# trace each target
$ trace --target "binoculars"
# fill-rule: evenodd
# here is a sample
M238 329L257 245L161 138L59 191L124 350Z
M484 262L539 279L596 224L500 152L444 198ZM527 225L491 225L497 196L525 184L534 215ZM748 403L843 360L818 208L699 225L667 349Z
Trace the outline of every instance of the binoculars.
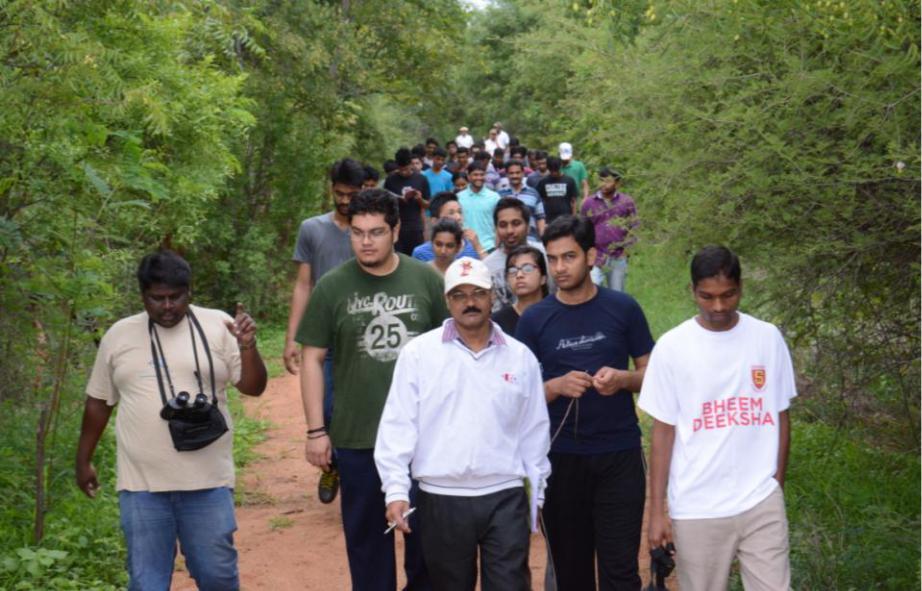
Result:
M167 404L161 409L160 416L165 420L170 420L180 411L189 409L198 410L203 409L209 404L208 397L204 394L200 392L196 395L191 405L189 404L191 396L187 391L181 391L173 398L167 401Z

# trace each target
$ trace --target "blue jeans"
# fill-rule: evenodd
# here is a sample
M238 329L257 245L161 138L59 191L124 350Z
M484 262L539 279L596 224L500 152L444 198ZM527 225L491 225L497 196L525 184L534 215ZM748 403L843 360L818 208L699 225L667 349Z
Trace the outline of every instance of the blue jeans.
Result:
M353 591L395 591L396 585L395 532L383 536L387 525L385 514L385 498L375 464L372 449L351 449L337 448L335 452L340 475L340 493L344 533ZM410 523L413 533L405 537L405 558L404 565L407 581L406 591L428 591L431 587L424 563L419 539L421 526L418 514L410 517ZM415 481L410 492L411 506L415 499L417 487Z
M120 518L127 545L127 567L129 575L129 591L168 591L171 582L178 538L189 571L200 591L226 591L239 589L237 554L233 544L233 532L237 529L231 488L221 487L194 491L144 492L119 491Z
M594 266L591 271L591 279L596 285L605 287L617 291L624 292L624 288L628 263L627 258L620 258L618 259L610 259L602 266Z

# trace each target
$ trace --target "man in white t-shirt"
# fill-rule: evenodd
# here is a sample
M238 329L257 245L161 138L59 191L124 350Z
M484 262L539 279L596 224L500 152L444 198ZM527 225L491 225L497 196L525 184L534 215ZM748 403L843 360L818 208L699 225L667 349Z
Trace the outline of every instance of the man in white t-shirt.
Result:
M738 311L742 288L739 258L725 247L708 246L696 254L691 265L692 291L700 313L664 334L653 350L637 405L654 418L650 466L650 516L648 538L653 549L675 540L678 581L683 591L726 589L732 560L738 557L745 590L783 591L790 588L788 527L782 493L790 443L789 403L797 395L790 353L780 332L775 326ZM671 520L664 514L667 483L669 512Z
M469 133L469 128L465 126L461 126L459 129L459 132L455 139L455 142L459 148L462 147L469 149L473 146L474 142L474 138Z
M233 429L227 405L226 387L232 383L241 393L258 397L266 387L267 372L256 346L256 325L238 303L235 319L222 311L190 306L191 267L177 253L161 250L142 259L137 272L145 311L119 320L103 335L89 382L76 461L76 484L88 497L94 497L100 486L92 462L93 453L116 404L117 487L122 527L126 542L129 589L169 589L178 539L189 572L201 590L230 590L240 588L233 534L236 529L233 496L235 477L232 453ZM182 415L193 409L210 411L207 422L194 422L185 439L174 432L180 422L167 420L170 414ZM207 424L212 437L202 439L200 429ZM190 412L195 420L203 415Z
M510 138L509 134L505 131L501 122L495 122L493 127L497 129L497 143L499 148L506 150L509 146L510 142Z

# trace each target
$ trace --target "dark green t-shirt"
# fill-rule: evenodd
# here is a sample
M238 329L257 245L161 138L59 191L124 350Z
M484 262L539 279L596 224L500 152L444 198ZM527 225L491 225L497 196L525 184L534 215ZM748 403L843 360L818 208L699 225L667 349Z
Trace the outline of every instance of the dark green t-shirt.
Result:
M413 338L440 325L448 315L443 292L443 280L431 266L399 253L400 261L394 272L382 277L372 275L362 270L354 258L330 271L319 280L311 295L307 310L298 327L296 342L309 346L334 349L334 364L335 402L330 435L335 447L354 449L373 449L379 421L390 386L395 362L402 347Z

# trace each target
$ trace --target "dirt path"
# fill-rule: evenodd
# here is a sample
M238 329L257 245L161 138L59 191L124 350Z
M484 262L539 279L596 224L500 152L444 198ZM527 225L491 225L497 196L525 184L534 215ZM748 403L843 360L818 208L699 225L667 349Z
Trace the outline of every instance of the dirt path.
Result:
M297 377L287 376L272 379L263 397L245 399L246 412L252 416L270 421L267 439L255 449L261 459L252 462L238 479L238 488L242 490L243 503L237 509L238 531L234 539L238 549L242 588L246 591L345 590L351 588L338 500L329 506L318 502L316 491L320 471L306 464L303 453L304 427ZM533 590L543 590L545 566L545 545L541 535L533 535L530 564L533 575ZM179 570L174 578L172 591L192 591L196 587L185 571ZM646 585L649 574L648 553L643 539L640 556L640 569ZM398 557L402 550L402 539L398 536Z

